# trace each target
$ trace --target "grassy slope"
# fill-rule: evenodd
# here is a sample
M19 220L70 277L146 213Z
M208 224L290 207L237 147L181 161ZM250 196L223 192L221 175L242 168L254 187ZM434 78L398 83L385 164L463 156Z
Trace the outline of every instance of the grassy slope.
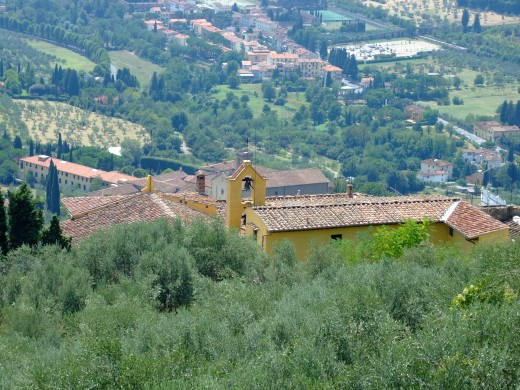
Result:
M261 89L261 84L241 84L238 89L231 89L225 85L221 85L216 88L217 92L214 97L219 100L224 100L229 92L233 93L239 97L246 95L249 97L248 105L251 109L255 117L260 115L265 104L269 105L271 109L277 111L279 117L288 119L293 117L297 110L303 105L308 105L305 100L305 95L303 92L297 93L288 93L288 98L286 104L283 106L278 106L264 100Z
M21 100L16 102L22 109L22 119L26 124L33 139L39 141L56 141L60 131L65 141L75 145L108 147L119 145L124 138L136 139L142 143L145 139L146 130L141 126L121 119L108 117L82 110L64 103Z
M125 67L130 69L131 73L137 77L141 87L146 87L149 83L154 71L155 72L160 73L164 70L164 68L142 59L132 52L124 50L119 51L111 51L109 52L112 63L117 67L121 69Z
M29 39L25 41L31 46L37 50L53 56L57 57L59 63L62 67L66 67L82 71L88 72L92 71L95 66L95 64L87 58L67 49L44 41Z
M518 82L506 83L502 88L494 85L479 87L474 87L474 80L478 72L467 69L457 75L464 81L459 91L453 90L450 91L450 98L457 96L464 100L464 105L460 106L456 106L452 105L448 106L438 107L439 112L448 114L458 118L464 119L468 114L492 116L496 114L496 110L500 104L502 104L504 100L516 102L520 97L517 90L518 86Z

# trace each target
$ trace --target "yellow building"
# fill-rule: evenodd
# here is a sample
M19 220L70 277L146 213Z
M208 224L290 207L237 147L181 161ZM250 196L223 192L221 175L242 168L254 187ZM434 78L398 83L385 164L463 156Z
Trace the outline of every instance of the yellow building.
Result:
M468 203L455 198L440 196L388 197L375 197L356 194L329 194L266 198L265 193L267 178L256 172L249 161L245 161L228 179L228 196L226 206L226 223L229 228L239 228L243 234L255 237L256 241L266 252L271 253L275 244L281 240L288 239L295 245L298 258L303 259L307 256L311 245L315 243L328 243L332 239L341 239L356 240L359 233L366 231L372 226L387 225L395 226L408 220L421 221L425 218L432 222L430 234L432 242L438 243L459 244L463 250L468 250L478 242L504 242L508 240L509 227ZM252 197L248 199L241 198L246 187L251 188Z

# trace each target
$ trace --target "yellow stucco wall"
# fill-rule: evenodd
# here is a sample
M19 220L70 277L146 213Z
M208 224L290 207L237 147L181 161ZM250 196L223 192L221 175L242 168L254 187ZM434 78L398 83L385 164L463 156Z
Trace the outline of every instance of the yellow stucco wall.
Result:
M246 159L238 170L240 172L235 178L228 178L226 209L226 226L229 228L235 228L240 229L241 225L242 215L247 207L265 205L266 187L266 180L251 166L251 162ZM251 177L253 180L253 189L251 193L252 198L250 202L242 199L243 189L243 184L242 180L246 177Z
M331 229L307 230L287 232L276 232L268 234L266 227L253 210L247 210L246 215L246 225L245 234L251 236L255 235L250 223L254 223L258 228L256 235L257 242L268 254L272 255L274 246L277 242L287 239L295 245L296 252L298 259L303 260L308 256L309 252L310 246L314 244L327 244L331 239L332 235L342 234L342 240L349 240L356 242L360 233L366 232L372 227L366 226L337 228ZM431 224L429 231L431 242L435 244L457 245L464 252L470 252L475 244L485 242L506 242L508 239L508 233L507 229L480 236L474 243L467 240L458 232L454 230L451 236L449 226L441 222ZM401 225L387 225L391 227L397 227Z

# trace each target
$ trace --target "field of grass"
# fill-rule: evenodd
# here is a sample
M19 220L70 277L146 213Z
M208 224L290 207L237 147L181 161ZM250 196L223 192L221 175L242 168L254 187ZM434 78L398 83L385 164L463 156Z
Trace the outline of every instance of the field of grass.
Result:
M124 138L135 139L142 143L147 140L147 133L143 126L120 119L108 117L79 109L64 103L26 100L19 100L14 102L22 109L21 119L27 126L30 135L33 140L43 142L49 141L56 142L61 131L63 139L72 145L108 147L113 146L119 146Z
M456 75L464 80L460 90L450 89L450 100L457 96L464 101L463 105L436 106L440 113L448 114L456 118L465 119L469 114L478 115L492 116L496 114L496 110L504 100L516 102L520 97L518 91L519 83L514 79L505 80L503 85L496 85L493 81L493 75L484 73L485 79L491 81L490 83L486 82L483 87L475 87L474 84L475 77L480 73L472 70L466 69Z
M121 69L125 67L130 69L131 73L136 76L141 86L142 87L146 87L149 83L154 72L160 73L165 69L161 67L138 57L135 53L124 50L119 51L110 51L109 53L111 61L117 68Z
M44 41L39 40L27 39L26 42L35 49L42 52L56 57L59 65L63 67L75 69L75 70L88 72L92 71L95 66L95 64L87 58L70 50Z
M292 118L302 105L309 105L305 100L305 94L302 92L297 93L293 92L288 93L287 101L284 106L278 106L268 102L264 99L261 89L262 85L258 83L259 84L241 84L238 89L232 89L225 85L221 85L215 88L218 92L212 96L219 100L224 100L229 92L233 93L240 98L241 96L246 95L249 97L248 105L251 109L255 117L261 115L264 105L268 105L273 110L277 112L280 118Z

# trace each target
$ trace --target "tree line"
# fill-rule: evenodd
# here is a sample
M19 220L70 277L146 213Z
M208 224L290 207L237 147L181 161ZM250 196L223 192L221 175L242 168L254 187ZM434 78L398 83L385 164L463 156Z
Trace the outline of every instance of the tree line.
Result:
M457 5L460 7L466 7L474 9L485 10L490 10L494 11L498 13L520 15L520 5L517 1L513 0L457 0Z

